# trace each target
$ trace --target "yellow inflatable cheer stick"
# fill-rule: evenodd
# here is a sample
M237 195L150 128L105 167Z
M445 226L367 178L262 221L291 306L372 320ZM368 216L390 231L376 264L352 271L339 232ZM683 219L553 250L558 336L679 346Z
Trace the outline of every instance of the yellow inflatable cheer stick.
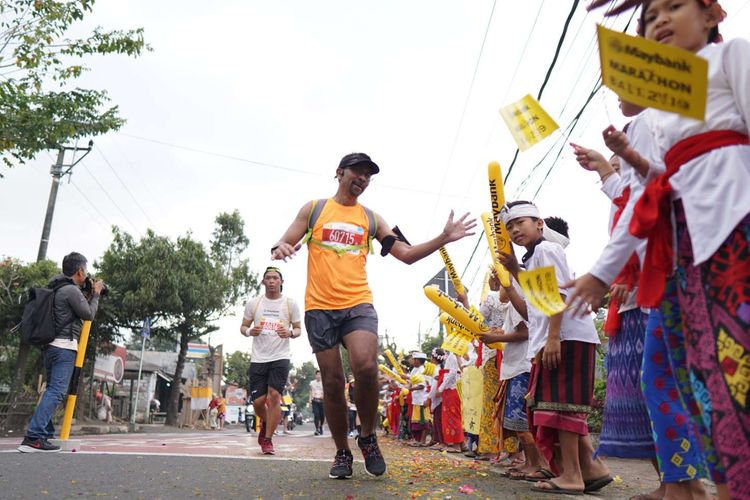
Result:
M510 287L510 276L508 270L498 261L498 253L497 242L495 237L494 222L491 214L485 211L481 216L488 244L492 257L494 270L503 287Z
M435 376L437 370L437 366L433 363L430 361L426 361L424 365L424 373L426 376L433 377Z
M511 253L512 249L510 239L505 226L500 217L501 210L505 203L504 190L500 164L494 161L489 163L488 168L488 175L490 195L494 232L497 248L501 252L507 254Z
M485 332L489 330L482 316L468 309L443 292L437 286L424 286L424 292L428 299L451 316L466 329L473 333Z
M462 325L447 312L443 311L439 316L439 320L446 328L449 332L454 330L458 333L462 333L473 337L475 335Z
M406 381L400 376L392 370L383 364L379 364L379 368L382 373L388 377L405 386Z
M445 247L440 247L439 250L440 255L444 263L447 273L451 280L457 293L460 294L465 294L466 290L464 286L460 280L460 278Z
M390 349L385 349L384 353L386 357L393 367L396 372L397 373L401 376L402 376L406 375L403 369L399 363L397 363Z

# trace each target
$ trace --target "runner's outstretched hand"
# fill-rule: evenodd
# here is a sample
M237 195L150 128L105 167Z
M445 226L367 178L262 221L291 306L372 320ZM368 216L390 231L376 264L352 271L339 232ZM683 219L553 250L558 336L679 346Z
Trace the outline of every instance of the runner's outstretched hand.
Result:
M287 243L282 242L272 250L272 260L282 260L286 262L287 259L293 257L296 253L301 247L301 243L294 246Z
M456 241L466 236L474 235L474 232L470 232L477 224L475 218L467 220L469 214L468 212L456 220L454 222L454 212L452 209L451 211L443 231L443 235L447 238L448 242Z

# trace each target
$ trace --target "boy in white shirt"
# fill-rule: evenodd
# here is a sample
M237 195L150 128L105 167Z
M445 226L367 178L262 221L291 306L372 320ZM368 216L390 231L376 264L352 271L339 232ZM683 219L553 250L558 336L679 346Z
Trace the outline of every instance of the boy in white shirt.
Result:
M531 375L528 404L533 420L530 424L536 431L537 444L547 460L551 460L553 445L559 442L561 457L561 474L555 478L544 469L529 477L541 479L532 489L536 491L579 494L600 489L611 481L608 468L600 459L593 459L593 449L588 436L587 416L593 400L595 349L600 342L591 317L580 318L565 312L548 317L530 304L523 302L517 292L509 287L508 291L514 307L529 320L529 335L527 357L534 360ZM553 265L558 284L568 283L572 277L562 245L568 236L551 230L545 224L537 207L529 202L517 201L508 204L503 213L503 220L513 243L526 248L527 252L522 259L527 271ZM501 254L501 261L517 281L521 268L514 255ZM560 290L564 301L564 292Z

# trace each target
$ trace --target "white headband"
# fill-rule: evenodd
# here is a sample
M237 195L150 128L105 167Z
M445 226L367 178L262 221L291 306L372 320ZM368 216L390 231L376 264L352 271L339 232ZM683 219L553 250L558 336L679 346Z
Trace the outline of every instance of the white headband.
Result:
M503 223L506 224L510 221L518 218L527 217L542 219L539 209L535 205L524 203L510 207L506 207L502 210L501 215ZM548 227L545 222L543 229L543 237L549 241L561 245L564 249L569 245L570 241L568 238L556 231Z

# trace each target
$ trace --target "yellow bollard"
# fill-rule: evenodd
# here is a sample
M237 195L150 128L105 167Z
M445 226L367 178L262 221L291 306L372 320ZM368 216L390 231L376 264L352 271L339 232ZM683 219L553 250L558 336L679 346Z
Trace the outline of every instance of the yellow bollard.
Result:
M76 358L74 371L71 378L60 435L60 440L64 441L69 439L72 422L77 396L77 392L78 384L85 357L86 351L91 325L91 321L85 320L83 324L78 343L78 349Z

